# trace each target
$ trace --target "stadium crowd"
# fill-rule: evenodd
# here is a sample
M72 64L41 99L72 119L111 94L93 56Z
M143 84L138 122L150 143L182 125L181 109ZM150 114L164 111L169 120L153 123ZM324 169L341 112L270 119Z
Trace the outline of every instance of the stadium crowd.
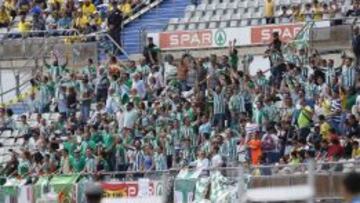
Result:
M360 15L360 2L357 0L352 1L352 5L348 7L344 7L344 1L339 0L337 1L329 1L313 0L310 4L309 2L302 5L298 4L288 5L282 5L277 13L276 6L276 0L265 0L264 5L264 15L268 24L272 24L275 23L275 18L278 18L280 23L298 22L311 21L317 21L333 19L340 19L344 17L355 17ZM334 22L334 24L338 24L342 22L339 20Z
M62 64L55 53L50 64L44 59L45 71L39 74L32 80L33 92L26 102L27 113L22 115L16 120L11 109L0 108L0 130L4 132L10 130L22 147L21 151L11 150L11 159L2 167L0 175L24 177L46 174L91 173L110 171L127 171L144 172L189 166L197 168L207 168L213 165L234 166L248 163L253 165L278 163L296 165L312 159L320 161L335 161L343 159L360 159L359 137L360 133L360 83L359 70L355 59L347 55L342 55L340 66L336 67L334 59L324 60L316 51L306 48L285 49L285 46L274 32L273 40L266 52L271 64L270 77L266 77L264 72L260 71L255 75L250 75L242 66L251 60L240 60L235 40L229 44L229 53L221 56L212 55L208 57L196 58L187 53L177 62L172 55L161 56L158 48L150 37L143 53L143 59L138 62L129 61L124 64L113 55L106 63L96 65L90 58L87 66L81 69L70 69L66 63ZM50 113L58 116L57 120L51 121L43 116Z
M0 8L0 28L5 28L11 31L16 30L23 33L30 31L52 31L59 30L76 29L85 34L97 31L105 31L114 29L115 25L120 25L123 21L151 3L151 0L123 0L121 1L83 0L76 1L72 0L53 0L49 1L39 0L34 1L28 0L4 0ZM115 19L115 23L113 17L115 12L119 13L120 17Z

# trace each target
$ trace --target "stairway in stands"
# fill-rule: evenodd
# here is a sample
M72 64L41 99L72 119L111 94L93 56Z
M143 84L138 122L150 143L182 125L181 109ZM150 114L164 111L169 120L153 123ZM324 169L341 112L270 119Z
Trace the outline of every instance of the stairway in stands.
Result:
M149 32L150 31L159 31L165 28L170 18L178 18L183 16L184 14L185 7L190 4L190 0L163 0L157 7L152 9L137 19L131 22L125 26L122 35L123 40L123 45L125 50L129 55L133 54L137 54L142 52L141 41L142 36L140 35L144 32L139 31L143 29Z

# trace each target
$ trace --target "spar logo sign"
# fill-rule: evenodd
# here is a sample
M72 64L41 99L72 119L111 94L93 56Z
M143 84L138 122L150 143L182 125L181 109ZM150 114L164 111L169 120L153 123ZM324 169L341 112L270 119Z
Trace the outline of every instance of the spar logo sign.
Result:
M297 24L292 24L278 25L260 26L252 27L251 30L251 43L254 44L267 44L271 42L272 40L272 33L277 32L278 32L280 37L281 41L286 42L288 42L295 38L297 34L302 28L303 24L299 23Z
M224 46L226 42L227 38L226 32L222 29L218 29L215 33L214 38L215 44L218 46Z
M211 30L199 30L197 31L186 31L166 32L160 33L160 48L163 49L174 49L193 48L204 48L211 47L212 43L213 35Z

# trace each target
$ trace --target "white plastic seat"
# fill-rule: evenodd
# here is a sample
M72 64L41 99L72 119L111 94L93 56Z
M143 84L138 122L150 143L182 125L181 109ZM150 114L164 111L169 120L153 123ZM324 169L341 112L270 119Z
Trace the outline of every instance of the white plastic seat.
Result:
M200 18L200 22L206 22L210 21L210 20L212 16L213 15L206 15Z
M175 24L179 22L179 18L170 18L169 23L170 24Z
M200 23L198 25L198 29L206 29L207 27L207 23L205 22Z
M254 12L253 14L252 12L252 18L261 18L263 14L263 13L258 12Z
M185 12L195 11L196 9L195 5L189 5L185 8Z
M186 24L179 24L176 29L177 30L185 30L186 28Z
M200 4L196 7L197 12L198 11L203 11L207 9L207 4L202 4L204 3Z
M243 19L247 19L251 18L251 13L249 12L247 12L243 14L242 17Z
M167 31L172 31L176 30L176 25L172 24L169 24L167 27Z
M227 21L221 21L219 25L219 28L224 28L228 27L229 22Z
M214 29L218 27L218 22L210 22L209 25L209 29Z
M190 18L181 18L179 21L179 23L185 23L189 22Z
M242 19L242 13L237 13L233 15L232 15L231 19L234 20L238 20Z
M244 19L240 21L240 26L248 26L249 22L248 23L248 19Z
M227 8L230 9L234 9L238 8L239 2L240 1L233 1L235 2L229 3L227 4Z
M236 13L236 9L231 9L229 8L225 10L225 13L228 14L232 14Z
M191 18L190 17L190 22L199 22L200 20L200 16L195 16Z
M222 21L227 21L231 19L232 18L232 14L230 13L227 14L221 16L221 18Z
M248 0L250 1L246 1L246 7L248 7L248 8L257 6L257 0Z
M192 11L186 11L184 17L190 18L191 17L192 17L194 12Z
M220 9L216 9L218 10L215 10L215 15L223 15L224 14L224 10Z
M227 3L221 3L216 5L216 9L220 9L225 10L227 7Z
M243 15L245 12L245 8L238 8L237 11L237 13L241 13Z
M251 19L250 24L252 26L258 25L259 23L259 19Z
M212 11L217 9L217 4L213 3L208 5L207 4L206 10L211 10Z
M255 14L255 7L249 7L247 10L248 14L249 12L251 16L254 12Z
M197 23L190 23L188 26L188 30L193 30L197 29Z
M238 8L243 8L247 7L247 6L246 2L239 2L237 5Z
M230 23L230 27L238 27L238 22L240 21L236 20L231 20Z

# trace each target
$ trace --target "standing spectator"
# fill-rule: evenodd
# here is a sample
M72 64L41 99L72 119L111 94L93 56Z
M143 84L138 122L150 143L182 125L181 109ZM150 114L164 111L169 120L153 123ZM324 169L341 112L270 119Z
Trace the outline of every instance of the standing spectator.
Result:
M210 87L208 93L211 94L213 97L213 116L214 120L213 121L213 125L218 127L222 130L224 126L225 116L226 101L225 94L225 88L221 88L223 87L221 85L217 85L214 92Z
M275 0L265 0L265 13L264 15L266 19L266 23L269 24L274 24L275 22L274 14L275 10Z
M353 52L355 56L356 61L355 64L357 69L359 69L360 63L360 28L357 26L356 26L353 31L352 48Z
M148 37L147 40L147 46L145 46L143 51L143 55L145 58L147 64L151 64L153 65L158 63L159 61L159 48L154 44L153 39L152 37Z
M275 134L276 131L274 127L269 125L268 125L266 129L266 133L263 136L261 141L261 145L263 154L263 158L267 161L264 162L267 164L272 164L278 162L279 158L279 147L278 149L279 143L279 139Z
M117 1L116 0L112 0L112 8L113 8L107 19L109 29L109 33L110 35L115 41L119 46L122 46L121 39L121 35L123 16L122 12L118 9Z
M248 142L247 145L249 147L250 151L251 163L254 165L259 165L261 160L262 153L261 146L261 141L259 137L260 136L259 132L255 130L256 131L250 130L252 131L248 131L251 138Z
M342 68L341 81L342 87L343 87L347 90L351 89L351 88L355 87L356 80L357 76L357 72L355 67L353 65L353 59L349 57L345 59L345 63L343 67Z

